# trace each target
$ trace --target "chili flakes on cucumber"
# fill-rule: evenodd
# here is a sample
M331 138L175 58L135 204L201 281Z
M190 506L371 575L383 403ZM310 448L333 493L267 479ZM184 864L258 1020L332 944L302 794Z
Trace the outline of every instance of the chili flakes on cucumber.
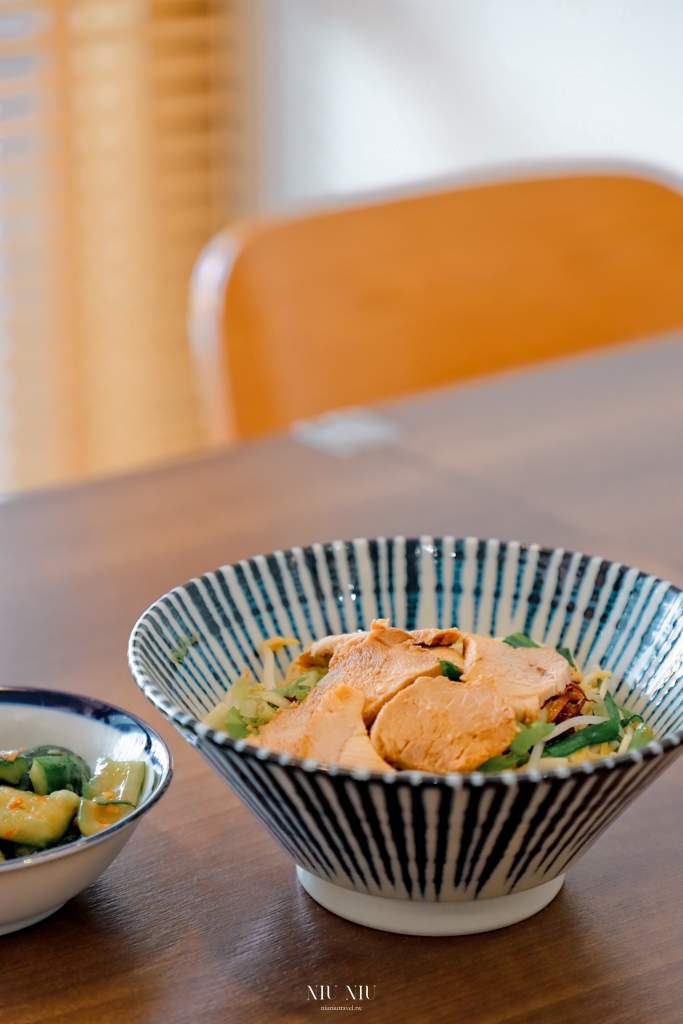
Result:
M138 804L145 780L146 766L144 761L117 761L99 757L93 773L83 758L65 746L45 744L27 749L0 751L0 861L22 858L96 834L130 814Z

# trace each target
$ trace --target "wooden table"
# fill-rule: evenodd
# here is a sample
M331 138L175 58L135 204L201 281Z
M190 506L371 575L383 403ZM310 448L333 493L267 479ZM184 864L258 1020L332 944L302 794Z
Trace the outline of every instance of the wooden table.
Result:
M45 923L0 940L0 1020L18 1024L45 1022L156 1024L219 1022L302 1022L320 1019L320 1007L307 998L309 985L375 985L375 999L364 1006L362 1021L407 1022L665 1024L683 1020L683 759L675 764L597 843L570 873L561 895L539 916L507 930L469 938L410 938L366 930L329 915L298 888L291 862L211 771L141 696L128 674L125 656L127 636L138 614L163 591L193 575L259 551L341 537L451 532L557 544L619 559L683 583L683 453L683 343L676 339L623 349L390 404L384 410L404 427L404 440L396 446L337 460L279 436L161 470L11 498L0 506L2 683L65 689L103 698L144 716L171 742L176 776L167 797L149 814L120 858L102 878Z

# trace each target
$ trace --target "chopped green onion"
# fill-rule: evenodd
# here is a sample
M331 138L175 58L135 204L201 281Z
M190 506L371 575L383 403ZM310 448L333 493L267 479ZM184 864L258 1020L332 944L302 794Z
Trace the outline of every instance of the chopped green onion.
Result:
M441 658L439 662L442 672L442 674L450 680L457 681L461 678L463 670L456 664Z
M176 646L168 653L171 660L178 664L182 663L190 648L198 643L199 637L197 633L193 633L189 636L180 636L177 641Z
M634 722L639 723L644 723L644 719L638 714L634 713L627 717L621 719L621 725L624 729L630 725Z
M638 749L650 742L654 737L653 730L642 721L635 729L628 749L628 751Z
M503 642L514 648L536 648L540 646L532 640L528 635L521 633L514 633L504 638Z
M555 650L563 657L564 657L573 669L577 667L571 653L569 649L565 647L559 647Z
M619 710L611 694L608 689L605 693L603 700L610 720L620 723L620 717Z
M566 757L578 750L590 745L609 742L619 736L619 719L611 719L595 725L589 725L569 736L559 738L546 745L543 754L554 757Z
M618 738L620 729L620 716L619 711L610 692L606 691L604 699L605 707L609 716L609 720L595 725L589 725L569 736L557 739L546 745L543 753L554 757L565 757L584 747L605 742L609 742Z

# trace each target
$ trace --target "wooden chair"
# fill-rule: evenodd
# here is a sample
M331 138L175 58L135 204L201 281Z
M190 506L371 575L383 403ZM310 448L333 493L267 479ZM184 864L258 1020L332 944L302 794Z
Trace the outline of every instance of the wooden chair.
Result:
M484 185L279 220L238 224L214 239L197 263L193 280L190 329L204 413L211 440L220 443L270 431L333 408L366 403L507 368L683 327L683 197L665 185L633 176L591 173Z

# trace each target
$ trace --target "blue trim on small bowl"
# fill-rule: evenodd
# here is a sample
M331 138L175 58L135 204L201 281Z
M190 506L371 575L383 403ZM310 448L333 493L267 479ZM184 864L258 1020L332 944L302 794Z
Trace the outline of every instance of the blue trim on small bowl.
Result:
M172 755L166 743L158 734L135 715L116 706L107 704L95 699L60 691L0 686L0 706L7 705L37 707L64 712L83 718L100 722L113 728L122 734L134 732L142 733L146 738L143 755L155 774L156 780L153 790L145 800L123 819L95 835L79 839L60 847L50 848L25 858L18 858L0 863L0 873L25 868L39 858L40 862L70 855L86 845L90 846L105 841L114 833L124 828L147 812L160 798L169 786L173 774Z

